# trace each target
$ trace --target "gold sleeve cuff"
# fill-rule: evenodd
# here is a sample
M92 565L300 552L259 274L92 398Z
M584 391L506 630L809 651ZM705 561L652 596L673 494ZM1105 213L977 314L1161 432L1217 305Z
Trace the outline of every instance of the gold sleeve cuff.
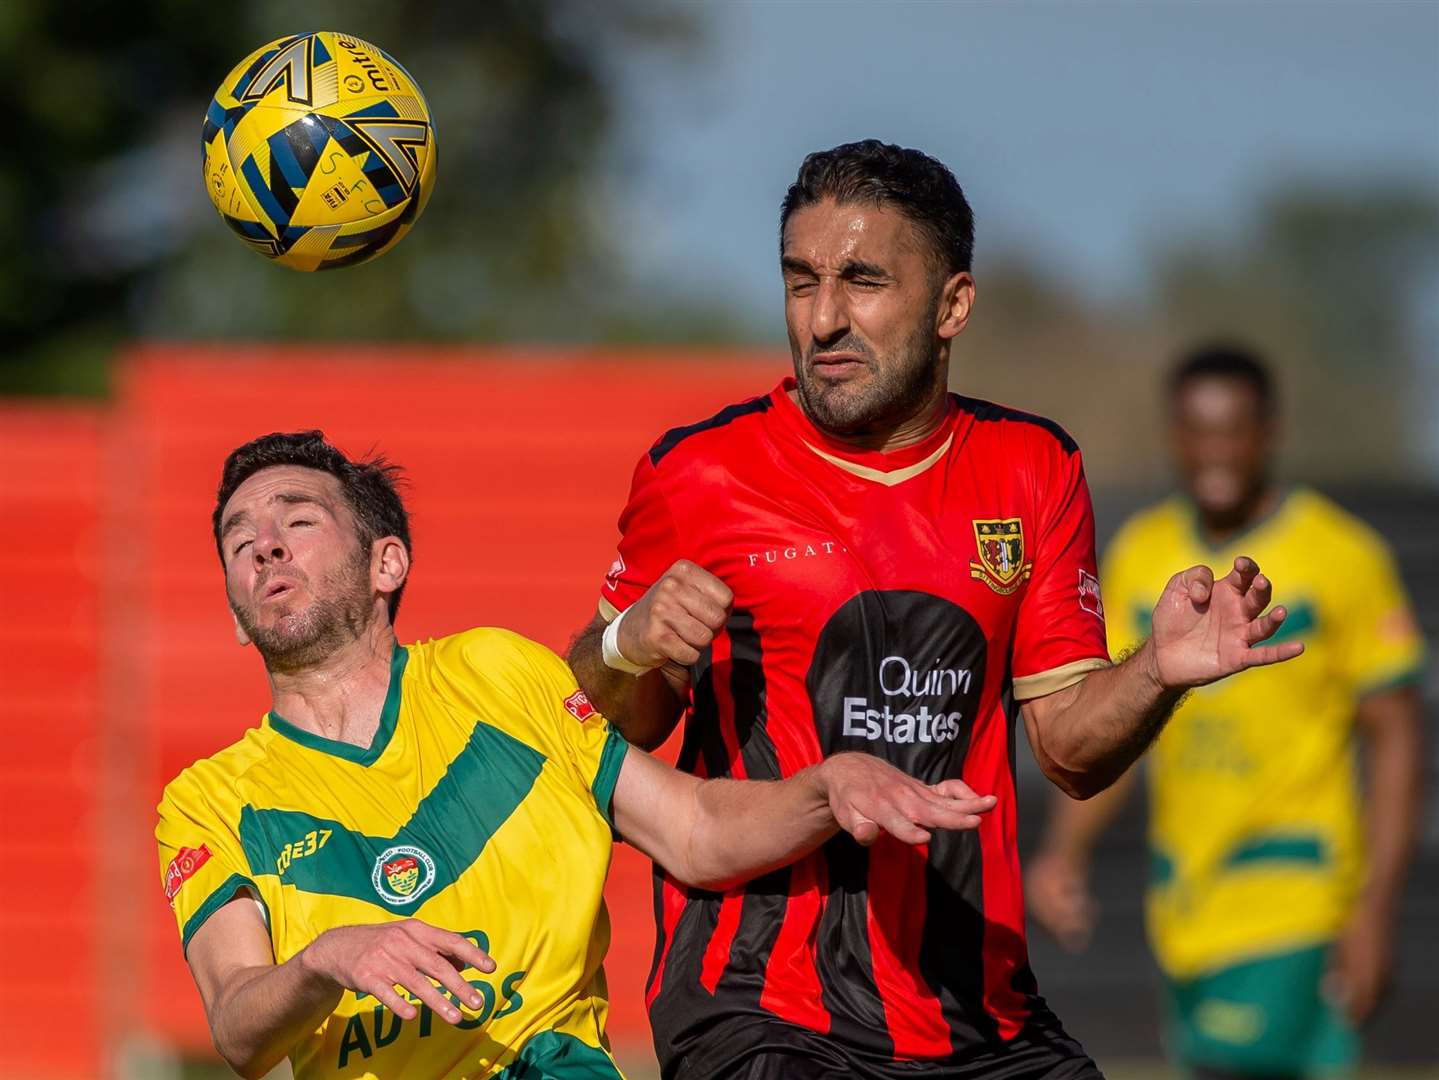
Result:
M607 624L614 621L621 614L620 610L605 598L601 596L598 602L598 612Z
M1112 666L1110 660L1095 657L1079 660L1036 674L1013 678L1012 682L1014 699L1025 701L1051 694L1077 684L1094 671Z

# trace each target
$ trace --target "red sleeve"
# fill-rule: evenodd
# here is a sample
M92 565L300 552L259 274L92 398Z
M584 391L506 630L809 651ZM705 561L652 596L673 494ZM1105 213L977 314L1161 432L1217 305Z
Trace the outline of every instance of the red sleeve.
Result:
M599 610L608 622L641 597L656 580L681 556L678 535L661 479L648 453L641 458L634 471L629 498L619 518L620 539L616 556L605 577L600 593Z
M1022 700L1043 696L1074 684L1091 671L1108 664L1105 626L1096 565L1093 512L1080 454L1077 450L1056 458L1048 468L1050 483L1038 485L1042 500L1037 509L1038 527L1031 579L1019 609L1011 659L1015 697Z

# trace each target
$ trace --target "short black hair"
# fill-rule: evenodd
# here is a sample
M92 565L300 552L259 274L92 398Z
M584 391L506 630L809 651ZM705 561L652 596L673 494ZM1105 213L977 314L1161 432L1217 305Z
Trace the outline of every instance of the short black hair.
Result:
M1277 395L1272 376L1267 363L1258 350L1243 344L1232 342L1209 342L1193 348L1184 353L1171 372L1169 380L1169 394L1171 401L1176 401L1181 391L1192 381L1206 377L1232 378L1247 383L1255 393L1261 416L1266 419L1272 418L1277 410Z
M940 161L920 151L869 139L811 153L805 158L781 205L779 226L781 251L787 222L794 212L827 199L840 203L866 203L896 208L924 233L946 275L971 270L974 239L974 220L972 211L954 174Z
M367 551L376 538L395 535L412 555L409 517L398 490L403 471L380 456L356 462L327 442L321 430L265 434L231 451L225 459L211 523L217 548L223 566L224 552L221 542L221 518L225 505L247 478L263 469L276 466L299 466L325 472L338 480L347 505L356 520L361 547ZM394 622L405 584L387 597L390 621Z

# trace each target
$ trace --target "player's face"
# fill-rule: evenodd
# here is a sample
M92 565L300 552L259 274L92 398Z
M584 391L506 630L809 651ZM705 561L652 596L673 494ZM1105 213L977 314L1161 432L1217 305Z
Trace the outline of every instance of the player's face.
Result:
M801 406L819 427L837 435L855 435L898 427L941 401L947 385L947 342L963 328L974 292L969 274L946 276L936 266L927 238L900 212L882 207L825 201L796 211L788 220L783 239L782 262L787 327Z
M1219 376L1190 378L1179 390L1173 402L1173 438L1181 475L1189 496L1205 516L1223 518L1232 516L1253 503L1266 485L1273 435L1273 423L1264 415L1258 395L1248 383L1240 379Z
M222 512L222 537L227 593L241 639L253 642L271 670L298 670L313 664L359 636L373 618L383 617L384 601L371 582L371 553L360 544L356 525L337 480L327 473L302 467L278 466L257 471L236 490Z

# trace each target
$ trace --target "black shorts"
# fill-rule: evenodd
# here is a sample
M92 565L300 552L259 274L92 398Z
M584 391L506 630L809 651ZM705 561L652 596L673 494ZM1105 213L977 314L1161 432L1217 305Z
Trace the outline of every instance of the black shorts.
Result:
M774 1018L747 1017L719 1024L709 1030L688 1053L664 1070L665 1080L913 1080L1103 1080L1103 1074L1078 1043L1059 1028L1028 1028L1011 1042L976 1048L973 1053L943 1061L893 1061L863 1057L825 1036Z

